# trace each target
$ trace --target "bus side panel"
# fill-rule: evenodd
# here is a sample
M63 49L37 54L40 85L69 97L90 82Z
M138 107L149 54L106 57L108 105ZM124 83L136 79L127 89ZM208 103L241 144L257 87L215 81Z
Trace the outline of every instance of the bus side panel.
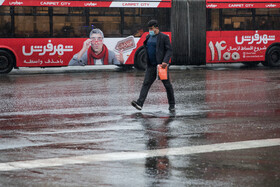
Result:
M88 38L35 38L31 39L29 38L25 39L21 38L14 39L0 39L1 46L4 48L11 49L14 53L17 58L16 65L18 67L51 67L68 66L69 62L75 54L79 52L83 46L83 42ZM113 51L118 41L123 40L123 38L105 38L104 43L108 48L108 49ZM124 60L126 65L133 64L133 60L128 60L131 56L132 50L123 53ZM135 43L138 43L139 39L134 39ZM117 52L114 53L117 54Z
M57 39L58 38L41 38L27 39L18 38L14 39L0 39L2 46L13 49L14 53L17 58L16 67L40 67L63 66L67 66L72 57L74 53L78 52L82 46L84 39L73 39L73 40L69 38L65 39L61 38Z
M280 42L280 31L265 31L258 31L207 31L207 37L206 42L207 40L206 51L206 63L227 63L238 62L255 61L259 62L261 61L265 61L265 56L267 48L272 44L276 42Z

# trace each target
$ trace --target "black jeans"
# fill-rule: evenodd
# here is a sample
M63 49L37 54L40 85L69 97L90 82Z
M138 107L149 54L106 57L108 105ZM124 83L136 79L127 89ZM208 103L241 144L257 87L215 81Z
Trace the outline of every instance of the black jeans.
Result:
M151 86L156 79L157 75L157 67L151 66L147 66L147 69L146 69L144 81L142 86L139 98L136 102L142 106L143 106L149 90ZM173 88L171 83L169 79L169 74L167 80L162 80L163 85L164 84L167 94L168 101L169 105L175 105L175 101Z

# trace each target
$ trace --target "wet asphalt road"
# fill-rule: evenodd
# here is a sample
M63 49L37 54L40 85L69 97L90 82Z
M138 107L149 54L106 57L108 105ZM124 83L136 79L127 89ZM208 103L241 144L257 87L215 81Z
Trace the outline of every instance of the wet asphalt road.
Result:
M280 139L280 69L271 69L261 66L251 69L238 64L201 67L174 67L170 72L176 99L176 114L169 113L166 93L161 82L157 81L153 84L141 113L130 106L130 102L138 97L144 73L133 70L124 72L112 67L86 69L57 68L53 70L24 69L12 71L9 75L0 76L0 186L280 186L280 145L259 147L230 150L233 146L223 143L253 140ZM212 152L198 146L204 145L214 147L217 143L221 150ZM152 156L141 156L146 150L152 155L151 150L168 150ZM197 149L202 153L183 152L182 147L189 147ZM105 154L102 161L95 161L91 159L100 154ZM32 167L22 161L40 162ZM172 148L179 148L178 154L170 154ZM121 159L114 159L113 153L120 153ZM60 161L60 165L51 166L55 161ZM14 167L13 163L21 166L18 168ZM46 166L40 166L43 161ZM12 169L6 170L9 165ZM87 155L87 159L82 156Z

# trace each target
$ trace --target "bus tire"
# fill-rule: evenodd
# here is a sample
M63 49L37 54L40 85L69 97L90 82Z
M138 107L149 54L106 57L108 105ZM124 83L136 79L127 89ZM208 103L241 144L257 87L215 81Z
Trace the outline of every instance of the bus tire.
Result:
M12 70L14 66L14 59L12 55L8 52L4 50L0 50L0 74L6 74L10 72Z
M278 46L274 46L270 48L266 56L266 60L268 65L272 67L279 67L280 65L280 47Z
M143 46L139 48L136 52L134 58L134 67L139 70L145 70L147 66L147 55L145 50Z

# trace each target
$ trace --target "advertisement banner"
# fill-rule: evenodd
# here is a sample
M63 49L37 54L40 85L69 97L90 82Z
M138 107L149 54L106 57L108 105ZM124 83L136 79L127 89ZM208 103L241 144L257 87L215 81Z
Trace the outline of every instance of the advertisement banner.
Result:
M169 8L171 7L171 0L134 0L136 1L130 0L122 0L118 1L112 0L105 1L107 0L97 1L99 0L92 1L88 1L84 0L80 1L70 0L69 1L65 0L0 0L0 6L41 6L62 7L121 7L134 8L138 7L143 8L145 7L150 8L164 7Z
M280 31L207 31L206 36L207 34L206 53L206 63L218 63L250 61L265 61L265 55L267 50L270 45L276 42L279 42L280 38L279 35Z
M75 55L80 51L83 46L83 44L87 38L37 38L29 39L18 38L14 39L0 39L0 47L12 51L16 58L18 68L19 67L39 67L62 66L66 66L71 65L70 61L72 60ZM107 48L111 58L115 58L117 56L121 53L123 60L123 64L133 64L133 59L131 55L135 53L135 48L140 38L135 38L132 36L125 39L123 38L104 38L102 44ZM75 64L78 65L91 65L89 64ZM115 64L113 62L107 64Z
M248 8L280 8L280 1L278 0L251 0L253 1L243 0L206 0L206 7L209 8Z

